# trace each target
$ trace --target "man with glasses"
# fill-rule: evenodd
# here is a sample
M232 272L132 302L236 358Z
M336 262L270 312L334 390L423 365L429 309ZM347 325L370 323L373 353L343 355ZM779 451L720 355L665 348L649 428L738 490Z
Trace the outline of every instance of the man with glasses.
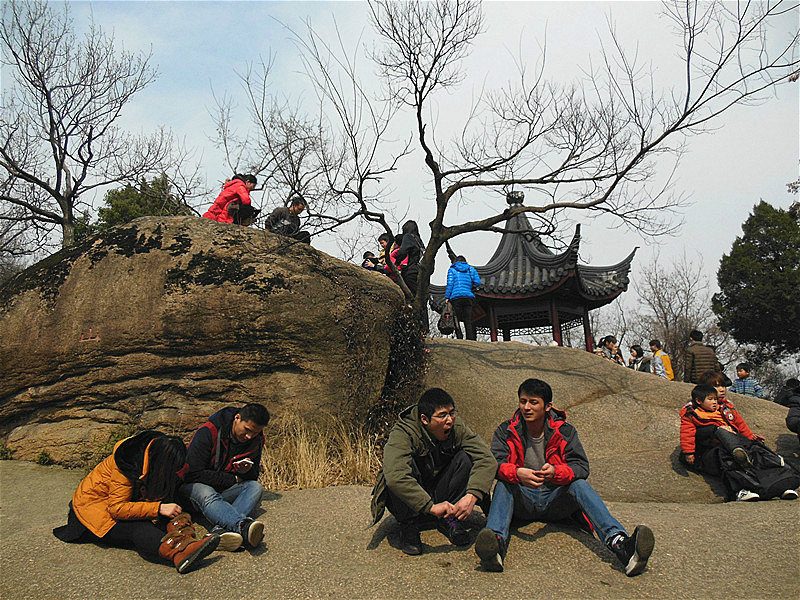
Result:
M462 523L472 512L475 505L486 500L497 469L497 464L485 442L457 417L453 398L441 388L433 388L426 391L415 405L404 410L390 433L384 452L384 464L373 492L372 509L374 524L380 521L386 507L398 522L401 530L401 550L408 555L422 554L420 528L427 521L435 521L438 529L455 545L461 546L470 544L470 535Z

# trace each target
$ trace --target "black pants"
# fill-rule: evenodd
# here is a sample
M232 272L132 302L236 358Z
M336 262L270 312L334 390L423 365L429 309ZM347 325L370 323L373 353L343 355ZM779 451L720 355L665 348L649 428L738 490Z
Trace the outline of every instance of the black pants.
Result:
M458 320L464 323L464 327L467 340L476 340L476 333L472 321L472 314L473 298L462 297L460 298L454 298L450 300L456 316ZM456 327L455 332L457 338L462 340L462 334L459 327Z
M413 295L415 295L417 290L418 282L418 277L419 269L418 265L411 265L402 271L402 277L407 286Z
M472 459L462 450L455 454L450 462L435 478L425 479L412 459L412 475L431 497L434 504L446 501L454 503L460 500L466 493L469 477L472 467ZM399 523L406 524L420 520L426 516L413 509L387 488L386 507Z

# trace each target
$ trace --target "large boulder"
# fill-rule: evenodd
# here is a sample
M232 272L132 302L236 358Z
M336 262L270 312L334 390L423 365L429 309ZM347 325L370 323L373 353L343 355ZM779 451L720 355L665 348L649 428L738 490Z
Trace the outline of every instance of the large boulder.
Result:
M533 377L547 381L554 390L554 407L566 410L568 421L576 426L590 462L591 475L589 480L604 499L627 502L721 502L725 493L718 479L704 478L686 469L679 461L679 410L690 398L692 384L670 382L651 374L636 372L579 349L533 346L519 342L487 343L432 338L428 343L430 364L426 378L426 385L442 387L451 393L464 420L489 443L498 424L510 418L518 406L517 389L525 379ZM768 445L782 453L795 467L799 467L797 437L785 428L786 408L766 400L730 394L730 399L752 429L766 437Z
M193 217L141 218L57 254L23 272L0 289L0 361L4 371L0 386L0 431L15 458L32 459L45 450L57 463L79 463L114 433L135 427L157 427L185 436L222 405L264 402L272 412L297 411L310 417L324 411L358 419L377 401L385 376L389 351L389 327L403 300L398 287L384 276L335 259L313 248L270 233Z

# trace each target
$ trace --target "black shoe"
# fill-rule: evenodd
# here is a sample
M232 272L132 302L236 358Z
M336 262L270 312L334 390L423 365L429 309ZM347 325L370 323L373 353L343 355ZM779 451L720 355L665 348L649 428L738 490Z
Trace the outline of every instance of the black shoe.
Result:
M414 524L401 524L400 539L400 548L402 552L408 555L419 555L423 552L418 525Z
M240 533L245 544L251 548L257 547L262 541L264 533L264 524L259 521L255 521L251 518L247 518L240 524Z
M475 544L475 549L476 553L481 560L481 566L486 570L492 572L503 572L504 568L504 561L507 549L507 542L493 530L484 527L478 534Z
M591 524L585 515L581 510L577 510L571 514L568 520L572 525L580 530L592 535L595 533Z
M633 535L629 537L623 534L618 534L610 546L610 548L621 562L624 568L626 575L630 577L640 574L646 567L654 546L654 536L651 530L647 526L641 525L635 528Z
M451 517L446 517L442 519L438 519L437 528L441 533L445 535L452 544L458 546L467 546L471 541L469 533L461 521Z

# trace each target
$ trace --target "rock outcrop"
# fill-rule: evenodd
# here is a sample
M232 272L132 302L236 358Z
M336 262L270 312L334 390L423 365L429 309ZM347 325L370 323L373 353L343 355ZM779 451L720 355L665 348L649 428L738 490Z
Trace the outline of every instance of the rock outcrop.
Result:
M78 463L121 427L157 427L183 435L195 429L215 409L229 403L264 402L273 412L296 411L310 415L322 411L361 418L376 400L383 384L389 352L389 326L403 299L398 287L387 278L333 258L313 248L266 232L191 217L157 218L147 216L54 255L17 276L0 289L0 363L4 368L0 385L0 433L16 459L34 459L42 450L64 465Z
M430 366L426 378L426 385L442 387L451 393L464 420L489 443L497 424L510 418L518 406L517 388L526 378L534 377L547 381L554 390L554 406L566 411L568 420L577 427L591 466L590 482L605 500L627 502L721 502L725 493L718 479L705 479L683 467L678 460L679 436L679 411L689 398L693 385L667 381L651 374L636 372L584 351L570 348L538 347L516 342L494 344L433 338L429 343ZM766 437L769 446L783 454L792 465L799 468L797 437L785 428L786 408L766 400L730 394L730 398L752 429Z

